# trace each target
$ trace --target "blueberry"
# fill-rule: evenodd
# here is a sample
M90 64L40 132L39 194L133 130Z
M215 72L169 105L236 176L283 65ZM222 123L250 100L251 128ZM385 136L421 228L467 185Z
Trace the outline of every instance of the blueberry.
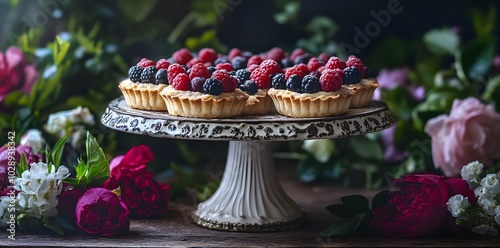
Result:
M156 81L155 82L156 84L160 84L160 83L164 84L168 84L167 74L167 70L162 68L158 70L155 76Z
M195 78L191 79L191 87L193 91L202 92L203 92L203 86L206 80L202 77L193 77Z
M302 86L302 80L300 76L296 74L294 74L290 76L286 83L286 88L291 91L300 92L301 92Z
M240 89L246 93L250 95L254 95L258 91L258 87L256 83L254 81L250 80L246 80L243 84L240 85Z
M315 93L321 90L320 82L319 81L317 77L310 75L306 75L302 80L302 91L305 93Z
M361 79L362 78L361 73L356 67L352 66L350 67L348 67L343 70L343 79L342 84L352 84L359 83Z
M286 89L286 79L285 74L281 73L277 73L272 76L271 82L271 86L276 89Z

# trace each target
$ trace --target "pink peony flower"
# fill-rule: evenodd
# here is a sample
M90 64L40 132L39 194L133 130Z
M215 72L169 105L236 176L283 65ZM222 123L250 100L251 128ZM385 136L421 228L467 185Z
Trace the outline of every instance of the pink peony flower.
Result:
M473 161L478 161L487 166L493 164L495 160L500 159L500 114L496 113L492 106L483 104L476 98L470 97L463 100L455 99L449 115L441 115L429 120L425 127L425 132L432 137L432 154L435 167L440 168L446 177L458 177L463 166Z
M32 88L36 81L37 77L37 72L34 65L28 65L21 49L17 47L11 47L4 53L0 52L0 102L2 102L9 93L16 90L20 90L28 95L30 93Z

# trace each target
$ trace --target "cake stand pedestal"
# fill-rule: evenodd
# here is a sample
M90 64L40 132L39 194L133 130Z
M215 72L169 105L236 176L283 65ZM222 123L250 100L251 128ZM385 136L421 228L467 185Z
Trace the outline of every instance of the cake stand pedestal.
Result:
M395 124L395 117L383 102L372 101L368 107L350 110L346 115L322 118L290 118L279 115L249 116L221 119L206 119L171 116L165 112L145 111L129 108L123 98L117 98L110 103L101 119L102 123L109 128L124 132L166 138L205 140L229 140L229 150L224 174L219 187L209 199L199 204L197 210L192 213L192 220L198 225L212 229L231 231L266 232L292 229L306 222L306 217L295 202L288 197L277 181L272 155L272 141L296 140L346 137L379 131Z

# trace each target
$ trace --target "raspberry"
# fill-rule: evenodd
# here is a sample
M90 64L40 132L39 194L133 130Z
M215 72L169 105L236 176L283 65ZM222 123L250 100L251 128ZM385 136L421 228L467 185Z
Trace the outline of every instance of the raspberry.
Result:
M320 67L324 65L325 64L318 59L316 58L312 58L308 61L307 66L310 72L311 71L315 71Z
M193 66L190 70L191 70L189 76L189 77L191 80L196 77L208 78L211 77L211 74L207 67L203 64L202 63L198 63L194 65Z
M225 92L233 92L238 86L238 82L236 78L230 76L230 75L227 71L223 70L217 70L212 74L211 78L214 78L221 82L223 88L222 91Z
M254 64L250 65L246 68L246 69L251 72L252 72L259 67L258 65Z
M253 64L260 65L261 61L262 63L262 59L261 57L257 55L253 55L253 56L249 58L247 63L247 67Z
M279 62L283 59L285 58L285 54L283 50L281 48L275 47L274 46L267 54L267 58L270 59L275 60L273 61Z
M270 74L267 74L264 68L256 68L251 74L249 79L253 81L258 85L259 89L265 89L270 88L271 79L270 78Z
M326 63L325 67L329 69L339 69L343 70L346 66L346 63L338 58L339 57L330 57L327 63Z
M192 91L203 92L203 85L206 80L205 78L201 77L195 77L191 79L191 89L194 90Z
M159 69L163 69L167 70L170 65L170 62L168 60L164 59L159 59L161 60L158 60L156 64L156 67L159 71Z
M176 63L183 64L181 65L186 65L193 57L193 56L190 51L186 48L183 48L173 53L172 57Z
M329 92L337 90L341 87L343 78L343 74L342 70L338 69L325 69L322 73L321 77L319 79L322 91Z
M186 91L191 89L191 84L187 74L183 74L181 73L176 76L171 83L171 85L175 88L173 89L179 90Z
M281 68L278 63L275 60L269 59L265 60L258 66L261 68L263 68L266 73L270 75L272 74L281 72Z
M241 51L237 48L232 48L229 53L228 55L229 61L231 61L232 62L234 58L240 56L242 57L242 55Z
M286 83L285 74L281 73L280 73L273 75L271 82L271 86L276 89L285 89L286 87Z
M172 82L175 77L179 74L187 74L186 70L180 65L176 63L170 65L167 71L167 77L169 82Z
M306 74L310 72L306 64L300 63L302 64L297 64L297 66L303 70Z
M155 83L158 84L162 83L163 84L168 84L167 74L167 70L162 68L158 70L155 76Z
M229 72L233 71L234 70L233 66L229 63L219 63L221 64L217 64L216 67L217 70L225 70Z
M239 84L241 84L245 82L245 81L250 79L250 75L251 75L250 71L249 71L245 69L241 69L236 71L235 76L238 80Z
M258 87L256 83L254 81L250 80L246 80L241 86L240 84L240 89L246 93L250 95L254 95L258 91Z
M302 78L308 74L309 72L306 65L304 64L299 64L287 69L285 73L286 79L288 80L291 75L296 74L300 76Z
M325 63L329 60L330 56L329 54L325 53L321 53L318 57L318 59L322 61L324 63Z
M129 79L133 82L141 82L141 76L143 69L143 68L137 65L131 67L128 72L129 76Z
M148 66L153 66L155 65L154 61L150 60L146 58L142 58L137 64L137 66L139 66L143 68L150 67Z
M204 48L200 50L198 54L198 58L203 62L211 62L213 63L217 58L217 54L215 50L211 48Z
M302 86L302 80L300 76L296 74L292 74L288 79L286 83L286 86L287 90L298 92L301 92Z
M317 72L321 73L326 69L328 69L324 66L322 66L318 68L317 71Z
M218 95L222 92L222 84L219 80L212 78L208 78L204 83L202 89L203 87L203 92L207 94Z
M321 90L319 79L314 76L310 75L306 75L302 80L302 92L307 93L315 93Z
M349 67L353 66L357 68L360 72L362 77L364 77L365 73L365 68L361 60L362 59L360 59L353 55L350 55L346 63L346 66Z
M190 68L196 64L201 63L203 63L200 59L196 58L192 58L186 65Z
M361 73L355 66L351 66L346 68L343 70L343 79L342 83L345 84L354 84L360 82L360 81L362 77Z
M292 61L296 61L295 60L298 56L303 55L306 53L304 49L300 48L298 48L294 50L290 56L290 58Z
M152 66L145 67L141 74L141 82L146 83L155 83L156 81L155 74L156 76L157 71L156 67L154 65Z

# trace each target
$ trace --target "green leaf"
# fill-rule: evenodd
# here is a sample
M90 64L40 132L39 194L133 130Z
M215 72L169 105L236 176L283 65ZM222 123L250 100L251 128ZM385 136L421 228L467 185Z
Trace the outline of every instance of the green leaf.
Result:
M20 161L16 169L17 173L19 176L23 174L22 173L28 169L28 165L27 160L24 153L22 153L21 156Z
M431 30L426 33L423 38L426 45L429 50L439 55L454 55L458 50L460 41L458 36L449 29L434 29L436 30Z
M340 223L330 225L330 226L319 234L322 236L347 236L359 233L367 227L369 222L368 223L366 218L367 214L363 214L357 218L347 221L349 222L343 223L338 224Z
M66 56L68 53L70 46L70 42L61 40L59 36L58 35L56 38L54 50L54 63L59 66L59 65L63 64L63 62L66 58Z
M375 209L385 204L389 201L389 192L388 190L384 190L375 195L375 196L372 201L372 209Z
M491 35L492 34L495 27L496 21L496 5L492 5L488 7L488 12L486 15L484 10L478 9L474 9L470 12L472 12L472 20L474 25L474 29L478 37L482 37Z
M376 141L368 139L366 136L356 136L358 137L353 137L349 139L351 145L354 152L360 156L361 158L368 159L382 160L383 158L383 151L381 145Z
M483 94L483 99L486 101L490 102L495 108L497 112L500 112L500 75L497 75L497 76L489 80L484 93Z
M65 136L58 140L54 146L50 155L51 159L51 162L55 165L56 169L60 166L63 152L64 151L64 147L67 139L67 137Z
M65 233L65 232L62 226L57 223L53 218L42 218L43 225L48 228L60 235L64 235Z
M494 37L484 37L486 38L477 39L468 44L462 51L456 53L457 71L458 76L464 81L467 82L476 80L480 79L485 76L488 72L491 66L494 55L495 43L496 41Z
M351 195L347 196L341 197L342 204L333 204L326 207L328 211L342 218L352 218L360 214L365 213L369 211L369 202L367 198L363 196L359 195Z
M109 163L102 149L99 145L96 139L87 131L86 142L87 160L86 164L87 168L86 175L86 181L89 183L96 178L100 178L105 176L109 176L110 169L109 168Z

